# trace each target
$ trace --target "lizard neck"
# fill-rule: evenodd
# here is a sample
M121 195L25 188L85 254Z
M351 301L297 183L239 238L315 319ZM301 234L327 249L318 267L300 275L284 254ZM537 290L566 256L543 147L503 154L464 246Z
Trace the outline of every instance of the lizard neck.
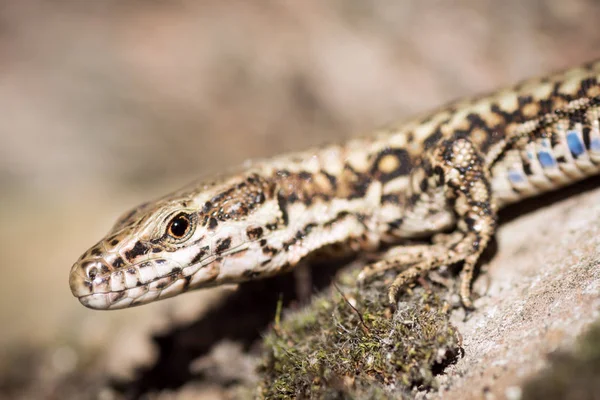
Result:
M349 251L374 250L382 242L396 242L400 239L428 236L454 224L454 215L446 205L444 195L440 190L424 195L419 180L425 177L425 171L415 165L413 158L405 147L401 147L397 136L383 133L367 138L353 140L343 146L329 146L319 150L295 154L284 159L273 159L255 167L271 181L275 183L275 191L284 226L279 226L280 233L274 243L287 257L288 262L295 263L309 253L336 243L344 243Z

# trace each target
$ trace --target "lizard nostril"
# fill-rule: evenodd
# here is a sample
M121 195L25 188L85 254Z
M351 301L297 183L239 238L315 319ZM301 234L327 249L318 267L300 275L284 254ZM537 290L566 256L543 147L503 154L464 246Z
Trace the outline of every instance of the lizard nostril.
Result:
M101 262L96 260L96 261L87 262L82 265L83 272L88 280L93 281L96 277L98 275L102 273L106 273L110 270L105 264Z
M93 280L96 276L98 272L97 268L95 267L91 267L87 272L87 274L90 280Z

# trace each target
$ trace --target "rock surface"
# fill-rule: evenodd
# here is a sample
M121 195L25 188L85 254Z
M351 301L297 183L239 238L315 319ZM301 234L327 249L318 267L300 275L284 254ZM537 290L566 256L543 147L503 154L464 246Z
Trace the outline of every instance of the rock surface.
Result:
M455 365L448 368L442 380L447 387L442 398L464 399L467 392L470 398L480 398L485 394L493 398L510 398L520 392L523 381L545 366L548 353L569 349L575 339L600 317L600 191L596 182L589 182L565 192L553 194L554 203L532 199L527 204L538 209L523 215L519 211L522 205L515 206L501 215L509 217L511 212L520 215L501 225L497 235L498 251L486 267L488 275L479 277L476 288L485 293L476 303L477 310L464 322L458 312L454 321L464 339L465 357ZM583 193L576 193L584 189L590 189ZM485 290L484 281L490 284Z

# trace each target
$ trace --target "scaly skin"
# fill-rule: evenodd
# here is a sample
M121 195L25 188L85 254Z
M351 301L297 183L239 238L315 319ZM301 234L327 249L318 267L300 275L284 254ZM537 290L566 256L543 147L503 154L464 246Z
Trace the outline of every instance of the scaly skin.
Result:
M534 79L507 90L455 103L389 130L341 144L249 163L237 174L191 186L139 207L123 215L106 237L80 257L70 271L71 292L88 308L115 309L147 303L198 288L262 278L285 272L306 257L332 247L351 252L376 250L384 243L394 245L377 263L365 267L359 278L366 281L389 269L401 271L390 288L389 301L393 305L399 288L416 277L442 265L462 263L460 294L464 305L471 308L470 287L474 265L495 231L497 210L502 206L566 185L600 172L600 61L540 79ZM402 245L409 238L433 239L423 244Z

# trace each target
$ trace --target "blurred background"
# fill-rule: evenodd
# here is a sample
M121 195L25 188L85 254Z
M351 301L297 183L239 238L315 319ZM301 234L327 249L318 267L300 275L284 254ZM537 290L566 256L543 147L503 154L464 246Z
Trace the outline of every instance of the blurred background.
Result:
M152 356L152 348L140 338L149 331L159 330L186 307L203 308L217 294L211 291L187 295L182 300L114 313L87 311L71 296L68 286L69 266L110 228L117 215L135 204L170 191L196 178L249 159L340 140L436 106L460 96L491 90L527 77L574 65L600 56L600 2L594 0L462 1L411 0L251 1L189 0L165 1L5 0L0 2L0 347L0 396L44 394L62 398L70 394L64 386L75 370L100 356L102 372L127 375L132 366Z

